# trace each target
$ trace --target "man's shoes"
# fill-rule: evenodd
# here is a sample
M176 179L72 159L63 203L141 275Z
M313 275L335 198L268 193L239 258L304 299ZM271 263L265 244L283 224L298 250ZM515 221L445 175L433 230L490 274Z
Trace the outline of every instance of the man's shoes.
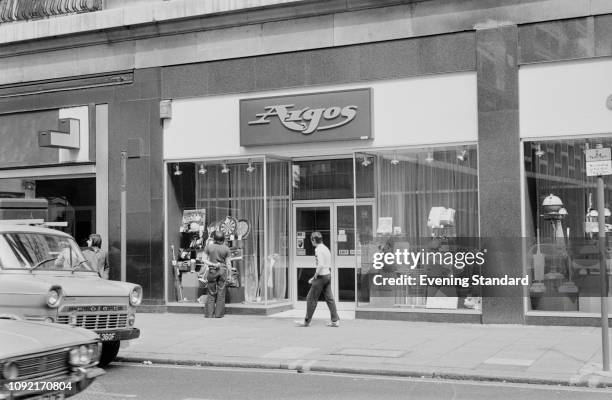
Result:
M310 326L310 322L307 322L303 320L296 320L298 321L294 321L296 326L299 327L308 327Z
M331 321L326 324L326 326L331 327L338 327L340 326L339 321Z

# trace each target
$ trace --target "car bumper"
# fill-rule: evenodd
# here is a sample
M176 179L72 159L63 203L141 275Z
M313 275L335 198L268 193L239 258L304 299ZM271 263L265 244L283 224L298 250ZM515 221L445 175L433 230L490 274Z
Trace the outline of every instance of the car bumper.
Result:
M140 337L140 330L137 328L131 328L129 329L114 330L100 331L96 331L100 337L103 342L115 341L130 340Z

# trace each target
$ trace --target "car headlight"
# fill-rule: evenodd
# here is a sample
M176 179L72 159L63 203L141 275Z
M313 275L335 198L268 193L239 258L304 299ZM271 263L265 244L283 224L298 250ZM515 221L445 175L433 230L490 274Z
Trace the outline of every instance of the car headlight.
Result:
M102 348L102 342L97 342L96 344L92 345L93 351L92 362L99 362L101 356Z
M142 291L142 287L138 286L134 286L134 287L130 293L129 297L129 301L132 306L136 306L140 304L142 300L142 295L143 295Z
M19 369L16 363L12 362L9 362L4 365L2 373L3 375L6 380L15 380L18 378L19 374Z
M71 349L69 353L69 361L71 365L76 366L80 366L89 365L96 361L99 357L99 352L98 343L94 344L88 345L82 345L77 348Z
M60 288L51 288L48 293L47 291L46 298L46 302L49 307L55 308L59 306L61 302L62 298L62 293Z

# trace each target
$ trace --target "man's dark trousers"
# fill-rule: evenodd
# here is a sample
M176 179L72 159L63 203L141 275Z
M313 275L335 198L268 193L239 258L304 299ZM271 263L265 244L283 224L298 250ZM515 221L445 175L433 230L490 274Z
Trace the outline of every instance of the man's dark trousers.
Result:
M209 318L213 317L220 318L224 316L225 310L225 292L227 268L221 267L218 275L215 280L211 281L209 280L207 285L208 293L206 300L205 311L205 317Z
M321 293L323 294L331 315L331 320L334 322L338 321L339 319L331 288L331 276L329 273L328 275L320 276L313 280L312 284L307 296L307 310L305 322L309 324L317 306L317 303Z

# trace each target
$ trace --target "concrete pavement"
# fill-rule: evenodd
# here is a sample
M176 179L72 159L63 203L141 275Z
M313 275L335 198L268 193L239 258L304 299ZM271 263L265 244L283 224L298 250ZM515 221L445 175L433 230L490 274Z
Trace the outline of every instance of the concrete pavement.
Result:
M196 314L152 314L142 313L137 316L137 325L141 330L141 337L120 350L119 357L124 361L281 369L370 374L379 375L500 381L600 387L612 385L612 375L601 371L601 338L599 329L591 327L573 327L424 323L370 320L342 320L340 329L325 327L325 320L316 319L309 328L294 327L292 319L251 316L228 315L221 319L208 319Z

